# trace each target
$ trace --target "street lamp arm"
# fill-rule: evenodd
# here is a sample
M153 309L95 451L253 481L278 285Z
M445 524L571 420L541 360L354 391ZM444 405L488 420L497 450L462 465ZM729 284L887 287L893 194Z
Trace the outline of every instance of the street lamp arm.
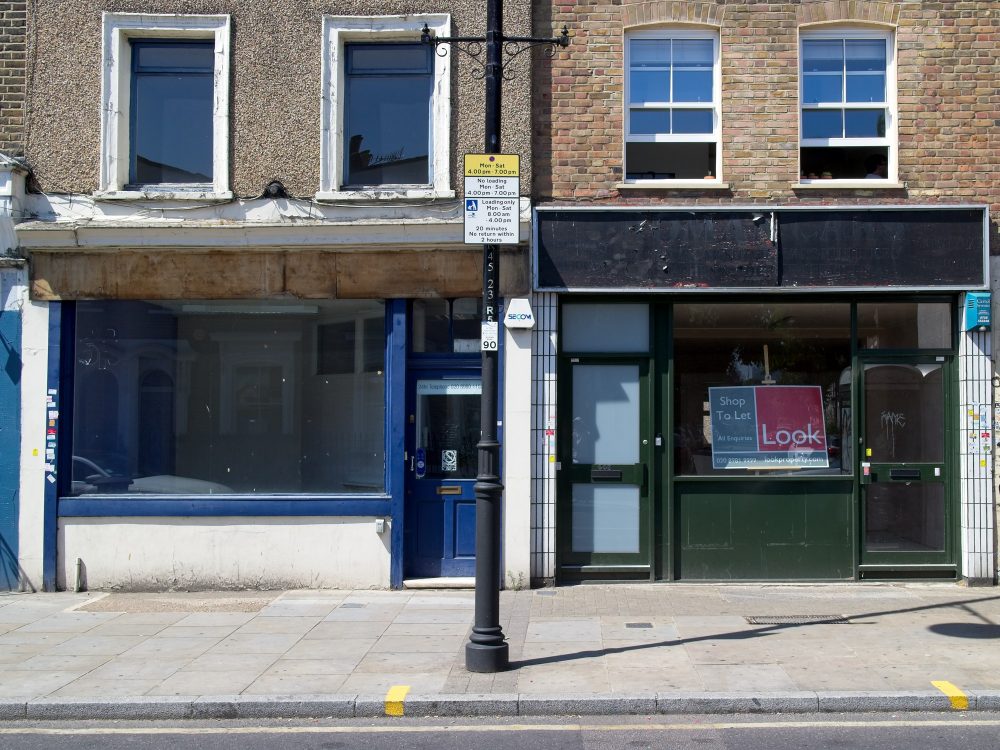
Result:
M437 55L446 56L449 45L466 54L475 64L472 74L473 79L482 80L486 74L486 64L482 58L484 47L488 40L484 37L437 37L432 34L426 22L421 32L421 43L434 45ZM569 46L570 39L568 27L564 26L560 35L555 37L510 36L500 35L499 38L508 59L500 65L504 80L511 80L513 75L506 70L511 60L527 50L539 46L545 46L545 57L554 57L557 48L565 48Z

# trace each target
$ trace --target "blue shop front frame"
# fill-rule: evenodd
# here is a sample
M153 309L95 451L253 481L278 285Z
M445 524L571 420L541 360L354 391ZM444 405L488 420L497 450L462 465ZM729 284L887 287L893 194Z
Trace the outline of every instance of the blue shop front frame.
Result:
M76 302L52 302L49 307L49 362L47 391L50 402L59 417L49 429L51 444L56 456L55 468L46 484L44 536L44 585L47 590L54 590L56 580L58 519L76 517L171 517L328 516L332 517L373 516L390 518L390 587L399 588L403 583L404 471L404 441L407 333L407 304L405 300L385 300L385 367L384 492L342 492L334 494L302 493L271 493L158 495L154 493L76 496L71 495L73 467L73 401L76 352Z

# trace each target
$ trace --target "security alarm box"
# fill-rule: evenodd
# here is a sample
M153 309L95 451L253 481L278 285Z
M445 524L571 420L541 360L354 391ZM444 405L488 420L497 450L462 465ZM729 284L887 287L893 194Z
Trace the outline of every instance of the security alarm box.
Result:
M976 330L989 330L991 326L991 292L966 292L965 299L964 331Z

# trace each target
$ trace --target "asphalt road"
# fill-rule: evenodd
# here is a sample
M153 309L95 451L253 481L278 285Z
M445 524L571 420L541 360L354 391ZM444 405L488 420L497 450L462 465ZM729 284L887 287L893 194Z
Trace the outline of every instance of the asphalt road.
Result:
M951 747L967 750L995 750L1000 744L1000 714L936 714L858 715L804 715L793 717L672 716L577 719L560 717L517 720L401 719L386 722L340 721L335 723L314 721L272 722L252 725L245 722L116 722L110 725L85 722L36 723L12 722L0 724L0 748L7 750L93 749L108 750L167 748L174 750L335 750L361 748L368 750L505 750L524 747L533 750L688 750L798 750L809 748L904 750Z

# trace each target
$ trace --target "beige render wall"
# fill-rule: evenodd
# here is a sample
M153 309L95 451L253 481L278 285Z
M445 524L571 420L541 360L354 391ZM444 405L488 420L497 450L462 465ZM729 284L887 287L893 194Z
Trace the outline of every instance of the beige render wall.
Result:
M804 203L891 203L970 202L990 204L993 223L991 242L993 253L1000 253L996 222L1000 221L1000 44L1000 2L989 0L875 2L867 0L807 0L788 2L734 0L623 2L619 0L544 0L535 6L536 34L567 24L573 34L569 55L559 55L551 64L536 66L535 197L539 202L714 204L759 202ZM898 190L795 189L798 177L798 29L804 24L826 22L888 24L896 28L899 131L899 179L907 188ZM720 29L722 52L722 176L730 190L617 190L623 179L623 37L626 26L642 28L678 22L710 24Z
M231 188L238 196L258 196L270 180L280 179L292 195L307 197L319 190L322 15L399 15L419 13L451 13L453 35L479 36L485 34L485 2L481 0L445 0L435 3L382 0L345 0L338 2L315 0L29 0L27 126L25 153L42 191L54 193L91 193L98 188L99 170L102 12L230 14L232 27L231 134ZM483 150L483 82L472 77L474 67L462 53L452 50L452 187L461 191L462 153ZM514 80L505 83L503 149L522 156L522 190L527 193L531 182L530 93L530 54L518 57ZM503 30L510 35L530 34L530 2L507 2Z

